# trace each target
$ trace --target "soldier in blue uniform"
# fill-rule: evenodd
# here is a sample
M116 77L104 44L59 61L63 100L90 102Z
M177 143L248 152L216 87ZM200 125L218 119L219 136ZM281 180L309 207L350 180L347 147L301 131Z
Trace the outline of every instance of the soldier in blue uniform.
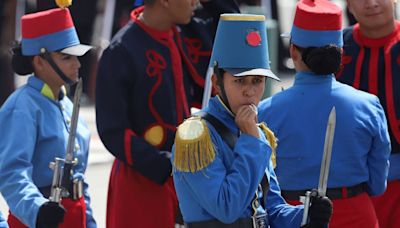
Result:
M336 122L328 184L327 195L333 202L333 214L329 227L378 227L376 215L369 195L378 195L384 192L386 185L386 179L388 172L388 161L390 149L390 142L384 110L376 96L355 89L349 86L336 81L334 75L340 68L343 41L342 36L342 10L329 0L300 0L297 5L295 17L291 33L290 53L297 71L293 87L281 92L262 102L259 107L259 118L267 123L279 140L279 145L277 149L277 166L275 171L282 189L282 196L291 203L297 204L300 197L307 189L317 188L319 177L318 172L320 168L328 117L333 106L336 110Z
M303 215L303 206L294 207L287 204L280 195L280 189L273 169L274 165L271 158L276 147L276 140L273 133L263 124L258 124L257 117L257 106L264 92L266 76L279 80L270 70L269 64L264 15L222 14L218 27L211 60L214 65L214 74L211 79L218 95L210 100L209 105L193 117L186 120L178 127L172 157L174 169L173 173L176 190L185 223L189 228L204 227L300 227L301 219ZM328 198L316 197L310 209L310 222L304 227L320 227L328 223L332 212L331 202Z
M61 199L62 206L55 202L50 202L48 198L51 190L53 172L49 167L50 162L54 161L55 157L65 158L67 145L71 123L73 104L66 95L65 86L73 84L78 80L78 72L81 65L77 57L85 54L92 47L80 43L68 8L58 8L25 15L21 19L22 41L13 48L12 62L14 71L21 75L33 74L28 79L27 84L15 91L0 108L0 191L7 203L10 210L8 222L11 227L67 227L97 227L92 214L88 189L88 185L85 181L84 174L87 165L90 133L87 125L82 119L78 120L74 150L74 157L78 160L74 168L69 191L70 195Z

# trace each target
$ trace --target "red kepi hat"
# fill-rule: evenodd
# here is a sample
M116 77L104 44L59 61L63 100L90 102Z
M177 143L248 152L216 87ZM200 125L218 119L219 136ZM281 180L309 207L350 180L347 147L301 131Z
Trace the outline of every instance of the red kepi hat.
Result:
M327 0L300 0L297 4L294 21L290 35L282 35L285 37L291 36L291 42L301 47L320 47L331 44L341 47L343 46L342 29L342 9L334 3Z
M80 44L80 43L70 12L67 8L58 8L25 15L21 19L21 28L22 38L21 42L23 55L28 56L38 55L44 52L52 52L56 51L75 56L82 56L93 47L92 46Z

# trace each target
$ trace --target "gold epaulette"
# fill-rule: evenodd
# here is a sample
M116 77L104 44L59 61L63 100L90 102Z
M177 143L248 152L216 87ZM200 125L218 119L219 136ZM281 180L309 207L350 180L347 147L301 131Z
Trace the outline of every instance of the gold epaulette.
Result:
M183 122L178 128L176 133L175 140L175 150L173 162L174 167L179 171L184 172L196 172L201 170L208 166L215 158L215 151L206 122L200 117L191 117Z
M259 126L262 130L266 136L268 140L272 150L271 159L271 160L273 164L273 168L277 167L276 166L276 153L277 141L278 141L273 132L267 127L266 123L263 122L259 124Z

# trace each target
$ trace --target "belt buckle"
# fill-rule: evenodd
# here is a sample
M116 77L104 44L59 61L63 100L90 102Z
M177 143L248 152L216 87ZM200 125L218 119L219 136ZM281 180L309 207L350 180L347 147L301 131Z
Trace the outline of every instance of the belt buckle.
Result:
M266 213L262 213L254 216L251 216L253 224L253 228L267 228L267 216L266 218L267 214Z

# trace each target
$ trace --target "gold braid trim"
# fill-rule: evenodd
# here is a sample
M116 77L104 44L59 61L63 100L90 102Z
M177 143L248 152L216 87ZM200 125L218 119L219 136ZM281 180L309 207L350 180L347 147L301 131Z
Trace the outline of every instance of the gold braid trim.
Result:
M276 153L277 141L278 141L273 132L267 127L266 123L262 122L259 126L262 130L266 136L268 141L269 141L272 151L271 158L273 165L274 170L276 166Z
M184 172L191 172L193 173L202 170L215 160L215 153L214 146L211 139L207 125L204 120L199 117L191 117L183 122L178 128L175 139L175 149L173 163L174 167L179 171Z

